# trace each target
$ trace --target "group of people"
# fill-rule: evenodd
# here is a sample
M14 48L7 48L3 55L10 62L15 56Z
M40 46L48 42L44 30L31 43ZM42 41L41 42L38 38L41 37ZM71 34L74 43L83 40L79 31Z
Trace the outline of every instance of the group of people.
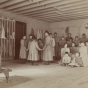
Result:
M20 48L20 52L19 56L22 60L23 64L24 63L27 61L31 62L33 66L34 65L38 62L36 61L44 61L44 64L48 65L53 62L55 61L59 62L60 65L67 66L73 66L71 67L78 66L88 66L88 40L85 33L84 35L83 33L82 38L79 38L77 35L74 40L71 36L71 33L68 33L66 39L63 35L61 38L58 37L56 32L55 32L53 37L53 34L48 32L49 31L45 31L44 35L44 39L36 39L36 37L35 36L30 34L28 40L27 40L25 35L21 40L20 44L21 44Z

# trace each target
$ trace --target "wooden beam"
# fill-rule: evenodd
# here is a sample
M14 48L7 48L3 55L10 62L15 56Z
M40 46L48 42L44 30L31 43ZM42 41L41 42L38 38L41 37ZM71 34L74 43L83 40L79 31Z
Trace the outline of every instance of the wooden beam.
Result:
M8 2L1 4L0 7L1 8L11 5L17 3L24 1L25 0L8 0Z
M29 7L30 7L32 3L34 6L35 3L43 1L44 0L35 0L32 2L31 2L27 0L24 1L26 2L21 2L17 4L6 7L5 10L11 10L9 11L17 9L22 8L28 5ZM30 6L29 6L29 5L30 5Z
M28 12L40 10L48 8L57 6L63 4L67 4L72 3L80 0L64 0L66 1L61 0L61 2L56 3L58 2L50 4L49 4L44 7L42 6L40 6L36 8L32 8L27 10L21 11L11 11L14 12L24 13Z

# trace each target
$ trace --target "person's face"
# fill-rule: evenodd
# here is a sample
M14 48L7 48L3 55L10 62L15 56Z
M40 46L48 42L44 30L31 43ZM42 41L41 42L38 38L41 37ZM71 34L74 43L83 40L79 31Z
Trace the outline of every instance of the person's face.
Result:
M53 37L51 33L50 35L51 39Z
M55 37L57 37L57 34L54 34Z
M71 34L68 34L69 37L71 37Z
M84 43L81 43L81 46L84 46Z
M63 38L62 36L62 40L65 40L64 36Z
M48 36L48 33L45 33L45 36Z
M86 42L86 46L88 46L88 42Z
M65 54L65 56L68 56L68 54Z
M81 43L79 43L79 48L81 45Z
M83 35L83 38L86 38L86 35Z
M72 43L72 47L76 46L74 45L76 44Z
M64 47L67 48L67 44L65 44Z
M32 39L32 36L28 37L31 39Z
M23 39L26 39L26 36L24 36Z
M76 57L79 57L79 53L76 53Z
M78 40L78 37L76 37L75 40Z

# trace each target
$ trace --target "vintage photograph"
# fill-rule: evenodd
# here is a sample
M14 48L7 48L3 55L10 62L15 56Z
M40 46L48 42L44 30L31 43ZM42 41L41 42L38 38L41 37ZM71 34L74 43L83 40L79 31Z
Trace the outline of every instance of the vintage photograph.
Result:
M88 0L0 0L0 88L88 88Z

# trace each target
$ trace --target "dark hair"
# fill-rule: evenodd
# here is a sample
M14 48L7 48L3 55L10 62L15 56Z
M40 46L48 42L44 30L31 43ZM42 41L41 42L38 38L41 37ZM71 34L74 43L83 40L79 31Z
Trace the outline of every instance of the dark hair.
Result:
M68 54L68 52L65 52L65 54Z
M86 35L85 36L87 35L84 33L83 32L82 36Z
M62 35L61 39L64 38L65 39L64 35L63 37Z
M75 38L80 38L77 36L75 36Z
M71 33L66 34L69 35L70 34L71 36Z
M54 35L57 34L55 31Z
M32 33L31 35L30 33L29 37L32 36L33 37Z
M86 44L86 43L82 41L79 43L84 43L85 46Z
M49 33L49 35L52 35L52 33Z
M45 31L45 34L46 32L49 36L49 31Z
M34 40L36 40L36 37L34 36L31 38Z
M68 48L68 44L66 42L65 44L64 42L64 47L65 45L66 44L67 44L67 46Z
M42 41L41 37L39 40L38 38L38 41Z

